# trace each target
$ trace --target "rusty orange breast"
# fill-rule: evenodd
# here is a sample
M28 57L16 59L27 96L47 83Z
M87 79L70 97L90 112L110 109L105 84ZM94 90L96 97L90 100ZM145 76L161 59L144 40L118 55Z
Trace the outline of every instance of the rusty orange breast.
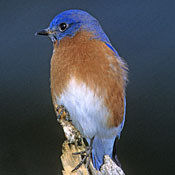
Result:
M108 107L110 114L108 117L108 123L109 127L117 126L121 123L123 119L124 107L124 98L125 78L127 73L125 72L126 66L122 60L118 59L111 49L106 46L106 44L98 40L92 39L92 34L84 31L78 33L72 38L66 37L61 40L59 44L55 43L54 48L53 55L51 61L51 90L53 101L55 103L55 95L60 96L63 92L72 77L76 78L77 82L82 82L86 84L95 94L103 98L106 106Z

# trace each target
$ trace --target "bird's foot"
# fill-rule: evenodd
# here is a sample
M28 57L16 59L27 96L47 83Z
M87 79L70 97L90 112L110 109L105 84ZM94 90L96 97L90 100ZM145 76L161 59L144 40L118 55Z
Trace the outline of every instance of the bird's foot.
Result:
M92 146L89 146L85 148L87 149L84 151L72 153L74 155L81 155L83 157L79 164L72 170L72 172L78 169L78 167L79 169L82 164L86 164L86 168L88 168L90 163L91 156L92 150Z
M87 146L85 151L77 152L73 153L73 155L79 155L79 154L83 157L79 164L72 170L72 172L78 169L82 164L86 164L86 168L90 168L89 167L91 156L92 150L92 146L94 138L93 136L90 140L90 146Z
M65 107L62 105L55 105L55 109L57 117L57 120L59 120L63 119L69 121L71 121L70 118L69 114Z

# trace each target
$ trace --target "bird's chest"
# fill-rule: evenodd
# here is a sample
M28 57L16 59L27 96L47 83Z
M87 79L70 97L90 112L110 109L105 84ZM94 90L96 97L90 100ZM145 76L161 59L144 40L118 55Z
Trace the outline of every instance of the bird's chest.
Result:
M65 106L69 112L72 117L73 122L80 131L83 129L80 128L86 128L87 131L83 130L85 136L85 132L90 135L94 132L99 132L99 128L104 128L118 126L122 122L123 118L124 107L123 103L124 93L123 88L122 77L120 74L120 68L116 58L106 46L103 42L98 41L94 40L90 40L85 37L81 35L76 35L73 39L61 40L58 47L55 47L51 61L51 92L54 103L61 104Z
M82 48L76 45L76 47L68 45L66 51L60 47L53 55L51 63L51 90L52 94L53 102L59 105L64 105L69 112L71 117L72 122L75 126L85 137L92 138L95 134L99 133L103 134L103 129L107 128L107 120L109 117L109 113L108 108L105 103L105 98L104 98L106 90L102 85L103 79L101 76L103 74L102 70L98 68L99 67L99 62L95 56L89 55L93 53L84 48ZM71 48L74 47L74 49Z
M76 38L64 40L60 42L59 47L55 47L51 61L51 86L52 96L54 99L55 95L60 96L65 92L66 87L73 87L71 88L79 87L79 89L82 93L81 86L85 87L83 93L79 94L82 98L86 97L86 93L87 89L91 89L91 92L99 96L105 96L107 89L109 79L110 81L110 76L109 64L108 60L103 52L99 47L94 47L97 45L92 42L88 43L90 40L80 41ZM75 81L76 79L76 83L72 84L71 82Z
M76 128L86 137L91 138L95 135L99 133L103 134L103 127L105 130L107 123L107 118L106 118L109 114L108 110L104 103L104 99L103 98L98 96L95 92L88 87L87 87L85 83L81 82L78 82L75 77L72 77L69 81L66 88L64 90L59 96L55 94L55 103L59 105L64 105L67 110L69 111L71 119Z

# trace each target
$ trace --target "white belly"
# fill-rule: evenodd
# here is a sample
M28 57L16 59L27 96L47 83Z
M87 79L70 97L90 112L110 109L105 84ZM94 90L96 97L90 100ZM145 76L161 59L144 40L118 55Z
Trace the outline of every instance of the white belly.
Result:
M64 105L65 107L68 111L70 115L72 122L77 129L81 132L81 134L87 138L91 138L96 135L100 137L107 137L116 135L119 130L119 128L118 127L112 128L111 129L107 128L107 121L109 114L108 109L104 106L104 102L103 97L97 97L90 88L89 88L83 83L78 83L73 77L68 84L67 88L65 90L61 95L60 97L56 97L56 101L58 105Z

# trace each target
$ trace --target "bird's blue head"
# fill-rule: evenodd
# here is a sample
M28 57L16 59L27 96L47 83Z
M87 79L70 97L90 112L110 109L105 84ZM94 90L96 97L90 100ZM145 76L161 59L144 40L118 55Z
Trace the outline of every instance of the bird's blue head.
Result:
M103 31L99 23L96 19L86 12L81 10L67 10L57 15L51 22L48 28L36 33L36 34L41 35L48 35L51 39L53 42L58 41L65 37L72 37L78 32L82 30L85 30L89 32L93 33L94 37L105 42L109 42L109 40L105 33Z

